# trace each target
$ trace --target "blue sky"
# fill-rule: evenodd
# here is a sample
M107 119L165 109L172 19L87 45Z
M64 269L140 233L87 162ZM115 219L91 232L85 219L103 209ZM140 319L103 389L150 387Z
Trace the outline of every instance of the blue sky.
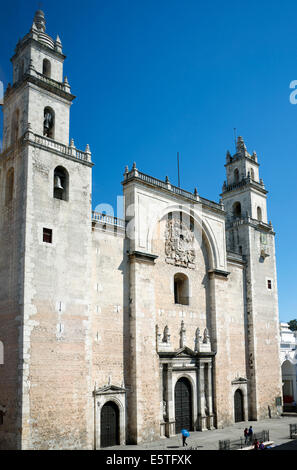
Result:
M166 0L137 1L133 0L84 1L44 0L41 6L46 16L48 34L54 37L59 33L67 57L64 68L73 92L77 97L72 107L70 133L77 147L83 150L89 142L95 166L93 172L93 207L101 203L109 203L115 206L117 196L122 194L121 181L125 166L135 162L140 170L161 179L168 175L173 184L177 184L176 153L180 152L181 186L192 192L195 186L203 197L218 201L225 175L225 150L234 151L233 127L237 127L237 134L243 136L249 151L257 150L261 175L268 190L268 212L276 233L280 320L287 321L297 317L296 278L297 255L296 244L297 224L295 214L297 163L297 106L290 103L290 82L297 79L297 2L289 0L234 1ZM0 78L6 86L12 75L10 59L18 39L29 31L35 11L41 4L37 1L15 1L2 5L1 20Z

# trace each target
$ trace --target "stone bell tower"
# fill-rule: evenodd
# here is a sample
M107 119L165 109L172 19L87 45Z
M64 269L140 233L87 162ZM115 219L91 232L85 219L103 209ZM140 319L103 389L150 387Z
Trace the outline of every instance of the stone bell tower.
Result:
M281 393L281 381L279 363L278 320L278 302L274 231L271 223L267 218L267 191L259 174L259 164L256 152L249 154L242 137L238 137L236 151L233 157L228 151L226 157L226 169L227 179L224 183L221 196L227 213L226 228L226 235L227 251L234 252L242 256L245 262L244 277L245 290L244 294L246 334L246 371L249 401L248 405L249 419L260 419L277 412Z
M69 142L69 129L70 107L73 99L67 79L62 77L65 57L59 37L54 40L45 31L45 14L38 10L29 33L18 42L12 59L13 71L13 83L8 85L4 98L3 111L3 149L0 159L0 338L4 346L4 363L1 367L0 409L3 413L3 423L0 427L0 446L7 449L56 448L91 448L92 437L86 422L91 422L88 415L91 396L89 346L89 280L91 253L91 177L92 165L89 145L84 152L76 149L73 139ZM77 429L69 442L65 438L69 429Z

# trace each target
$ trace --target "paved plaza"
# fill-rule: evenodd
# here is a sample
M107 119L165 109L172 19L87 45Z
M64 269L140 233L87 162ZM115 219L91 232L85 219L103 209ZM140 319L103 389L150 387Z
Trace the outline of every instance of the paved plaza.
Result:
M283 450L297 450L297 440L291 440L289 433L289 424L297 424L297 413L276 418L257 421L249 421L237 423L232 426L222 429L218 429L202 432L191 432L190 436L187 440L188 444L188 448L194 447L198 450L219 450L219 441L227 439L234 440L243 436L243 429L252 425L255 433L265 430L269 430L270 435L270 439L277 446L285 446L278 449ZM108 449L117 450L169 450L182 449L182 443L181 436L180 435L169 438L162 439L149 443L145 443L137 445L115 446Z

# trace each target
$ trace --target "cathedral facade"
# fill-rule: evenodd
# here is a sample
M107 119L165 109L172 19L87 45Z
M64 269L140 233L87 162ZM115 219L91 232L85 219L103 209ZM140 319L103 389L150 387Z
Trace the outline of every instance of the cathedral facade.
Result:
M123 174L124 220L92 210L92 156L88 144L83 152L69 138L70 105L75 98L63 73L64 56L60 39L53 40L45 31L44 13L38 10L28 34L18 42L12 59L13 81L6 89L3 107L3 148L0 157L0 338L5 357L0 366L0 449L98 449L119 444L146 442L175 435L183 428L198 431L223 427L236 422L276 416L280 412L282 391L278 335L278 306L274 230L267 217L267 192L259 173L257 153L249 153L242 138L238 137L235 155L226 154L226 178L219 203L204 199L196 190L192 193L143 173L133 164Z

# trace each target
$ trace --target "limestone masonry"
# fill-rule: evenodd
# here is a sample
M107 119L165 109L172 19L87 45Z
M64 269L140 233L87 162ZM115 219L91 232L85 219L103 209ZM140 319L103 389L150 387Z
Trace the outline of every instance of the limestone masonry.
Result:
M39 10L35 15L31 30L17 45L12 59L13 81L6 89L3 107L3 148L0 157L0 339L5 357L0 366L0 449L97 449L117 444L146 442L175 435L183 428L202 431L246 420L259 420L280 413L282 391L278 335L278 307L274 231L267 217L267 191L259 174L259 165L256 153L249 154L242 138L238 137L236 154L226 156L226 177L219 204L201 197L196 190L192 193L142 173L135 165L125 170L122 183L125 205L124 221L92 210L92 164L90 147L81 152L69 138L70 105L75 98L63 73L64 55L59 37L54 40L46 34L44 13Z

